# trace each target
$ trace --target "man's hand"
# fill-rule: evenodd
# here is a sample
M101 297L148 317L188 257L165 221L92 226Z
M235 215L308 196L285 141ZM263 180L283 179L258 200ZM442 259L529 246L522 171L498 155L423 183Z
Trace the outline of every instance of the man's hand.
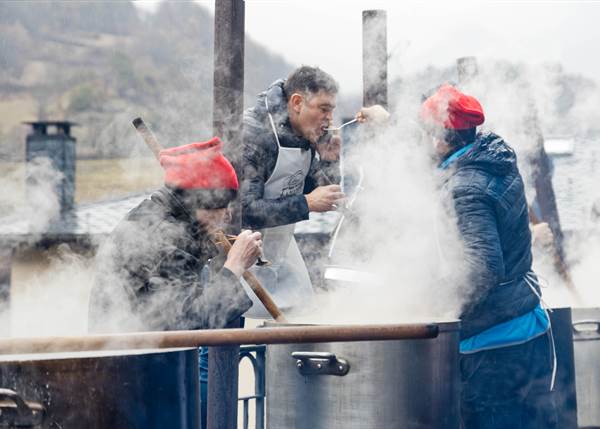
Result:
M309 211L316 212L324 212L337 209L337 206L342 203L345 196L339 185L330 185L326 186L320 186L316 188L310 193L305 196L308 204Z
M543 248L548 248L552 246L554 242L554 235L547 222L542 222L535 225L531 226L532 238L532 243Z
M341 142L342 142L341 136L338 134L332 134L327 142L319 143L316 146L316 150L319 154L321 160L326 161L338 161L340 157Z
M253 232L249 230L243 230L238 236L228 254L224 267L230 270L237 278L241 277L243 273L255 263L257 259L262 253L262 239L260 232Z
M389 121L390 115L385 108L380 105L375 105L368 107L362 107L360 111L355 115L359 123L363 123L384 124Z

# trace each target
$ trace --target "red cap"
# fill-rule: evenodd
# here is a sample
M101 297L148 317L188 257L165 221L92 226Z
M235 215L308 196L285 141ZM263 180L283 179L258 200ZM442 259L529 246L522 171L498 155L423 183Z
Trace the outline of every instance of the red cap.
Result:
M186 145L160 150L160 162L165 171L165 184L172 187L185 190L192 189L230 189L237 190L239 186L235 171L230 163L221 152L223 144L217 136L208 141L192 143Z
M236 196L239 185L236 173L230 162L225 158L221 152L223 144L217 136L206 142L198 142L163 150L159 154L160 162L165 171L165 185L175 190L183 199L186 204L193 208L217 209L226 207Z
M442 127L447 129L462 130L472 128L482 124L485 119L482 107L478 100L471 96L462 93L452 86L448 84L444 84L431 96L425 100L421 107L420 116L421 121L427 126Z

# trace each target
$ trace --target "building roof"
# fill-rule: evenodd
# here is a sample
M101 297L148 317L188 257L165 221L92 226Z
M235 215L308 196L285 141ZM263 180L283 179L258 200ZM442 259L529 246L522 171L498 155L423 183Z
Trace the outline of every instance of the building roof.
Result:
M109 234L123 217L143 200L149 197L150 193L146 192L121 198L91 203L76 205L72 213L60 221L53 224L48 231L41 233L26 219L5 218L0 220L0 242L18 244L41 240L64 241L76 240L96 236L101 236Z

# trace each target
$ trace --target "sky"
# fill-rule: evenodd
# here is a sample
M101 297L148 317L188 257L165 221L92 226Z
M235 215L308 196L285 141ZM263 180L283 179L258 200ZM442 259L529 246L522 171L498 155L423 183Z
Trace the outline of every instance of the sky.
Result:
M459 56L475 56L483 61L495 58L536 64L560 61L568 72L580 73L594 79L600 76L600 58L597 54L597 44L600 39L600 1L433 1L329 0L246 0L246 34L295 65L316 65L332 74L339 81L342 92L357 93L362 91L362 53L361 10L382 8L388 12L388 31L389 73L391 78L422 69L428 65L445 66L452 65ZM151 10L156 7L158 1L135 1L138 6ZM214 1L201 0L196 2L214 11Z

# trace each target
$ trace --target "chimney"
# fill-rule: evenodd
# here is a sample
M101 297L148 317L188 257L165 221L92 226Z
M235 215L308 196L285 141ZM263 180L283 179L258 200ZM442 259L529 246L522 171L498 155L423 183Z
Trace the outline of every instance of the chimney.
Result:
M48 193L54 193L55 198L53 210L48 221L49 229L65 220L74 208L75 179L76 151L75 146L76 140L70 135L71 127L78 124L68 121L38 121L24 123L32 126L32 132L26 136L26 185L27 199L34 210L39 206L41 210L40 193L40 188L47 189ZM40 163L46 166L46 171L40 174Z

